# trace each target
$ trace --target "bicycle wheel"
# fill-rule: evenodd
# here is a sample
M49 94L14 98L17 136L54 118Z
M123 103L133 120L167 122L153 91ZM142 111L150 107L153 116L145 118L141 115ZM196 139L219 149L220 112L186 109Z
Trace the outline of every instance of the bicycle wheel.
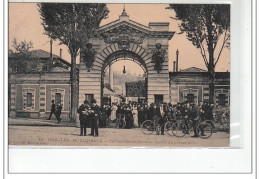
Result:
M147 120L143 122L141 127L143 127L141 129L144 134L148 135L152 134L155 130L155 125L151 120Z
M224 129L224 130L226 133L230 133L230 123L226 123Z
M200 137L200 138L205 139L209 138L212 134L213 133L213 129L211 124L204 122L203 122L199 124L196 129L198 134Z
M175 123L168 121L165 125L165 130L168 135L173 136L173 131L172 133L173 124Z
M172 126L172 131L173 135L177 137L181 137L185 136L187 131L187 127L184 122L180 121L175 122Z
M192 120L188 120L187 124L185 123L187 127L186 135L188 132L189 135L194 136L195 134L193 126L193 121ZM187 125L188 123L188 127Z

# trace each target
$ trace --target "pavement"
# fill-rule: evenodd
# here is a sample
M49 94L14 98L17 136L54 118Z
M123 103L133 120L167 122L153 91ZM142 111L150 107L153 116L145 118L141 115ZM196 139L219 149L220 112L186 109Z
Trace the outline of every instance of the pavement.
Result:
M229 133L223 132L213 133L209 139L193 138L191 136L192 134L179 138L165 134L166 135L157 135L154 133L150 135L145 135L140 128L128 129L104 128L99 128L99 137L87 136L80 136L80 129L76 127L76 123L71 123L67 121L62 121L59 125L56 120L37 119L17 118L9 118L8 137L10 147L11 146L59 146L77 146L90 147L101 146L108 147L106 146L115 147L123 146L140 147L229 147L230 137ZM91 133L89 127L87 130L87 134Z
M23 118L9 118L8 121L8 125L11 126L41 126L58 127L75 127L78 125L75 123L70 123L69 121L63 120L62 119L60 123L56 123L59 122L55 119L48 120L46 119L41 119Z

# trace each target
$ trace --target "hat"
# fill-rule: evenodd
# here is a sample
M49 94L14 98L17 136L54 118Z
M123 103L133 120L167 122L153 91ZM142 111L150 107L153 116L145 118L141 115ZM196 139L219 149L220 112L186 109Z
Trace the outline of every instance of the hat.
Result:
M92 99L91 103L96 103L96 100L94 99Z

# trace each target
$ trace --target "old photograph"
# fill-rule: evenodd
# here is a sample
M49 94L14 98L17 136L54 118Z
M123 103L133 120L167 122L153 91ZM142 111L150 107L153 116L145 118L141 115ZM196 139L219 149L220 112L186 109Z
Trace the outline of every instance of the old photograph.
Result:
M230 4L119 4L89 3L18 3L13 2L8 4L8 140L9 146L62 146L132 147L230 147L230 142L230 72Z

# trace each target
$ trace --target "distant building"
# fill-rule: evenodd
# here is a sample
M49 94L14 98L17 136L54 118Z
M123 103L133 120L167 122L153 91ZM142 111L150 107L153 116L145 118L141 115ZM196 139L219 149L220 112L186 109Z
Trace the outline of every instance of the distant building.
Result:
M177 72L169 72L170 82L170 96L171 100L170 101L174 104L178 102L193 101L197 102L202 101L209 102L209 79L208 72L204 70L195 67L191 67ZM215 95L214 104L219 105L225 106L230 105L230 72L216 72L215 79Z
M19 73L14 69L10 69L9 79L10 93L10 100L9 115L13 117L38 118L45 118L49 115L51 107L51 101L54 100L55 104L59 103L63 106L61 118L65 119L69 119L70 115L70 103L71 99L70 92L70 63L69 63L58 56L53 54L51 59L50 53L42 50L35 50L31 52L32 56L36 57L40 60L39 64L42 68L36 73ZM11 54L9 57L9 63L15 58Z

